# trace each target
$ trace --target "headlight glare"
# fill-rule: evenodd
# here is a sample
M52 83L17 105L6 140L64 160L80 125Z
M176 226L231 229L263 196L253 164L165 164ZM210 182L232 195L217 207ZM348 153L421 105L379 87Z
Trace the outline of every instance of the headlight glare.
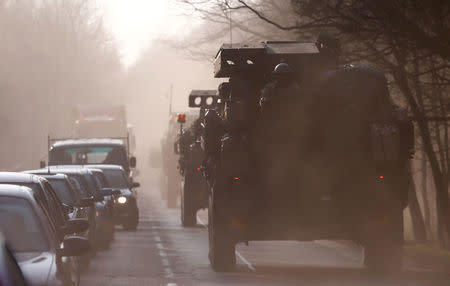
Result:
M127 202L127 198L123 196L120 196L117 200L118 203L121 204L125 204Z

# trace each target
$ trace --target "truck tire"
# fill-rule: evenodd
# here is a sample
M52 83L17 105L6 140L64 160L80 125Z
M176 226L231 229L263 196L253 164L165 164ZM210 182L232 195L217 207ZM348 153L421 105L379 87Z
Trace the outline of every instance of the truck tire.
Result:
M188 171L187 171L183 188L181 192L181 221L183 226L187 227L191 227L196 225L197 223L196 212L193 207L192 200L192 190L191 177L192 173Z
M218 190L225 186L218 186L217 181L215 185L219 188L214 188L209 197L208 222L209 246L209 258L211 266L215 272L224 272L233 270L236 263L235 244L230 235L229 231L227 230L227 226L220 208L225 202L220 200L218 197L218 193L225 190Z
M364 264L369 270L384 273L396 273L402 270L403 246L403 214L402 207L398 206L390 210L386 216L386 222L384 225L374 224L372 225L370 233L364 244Z

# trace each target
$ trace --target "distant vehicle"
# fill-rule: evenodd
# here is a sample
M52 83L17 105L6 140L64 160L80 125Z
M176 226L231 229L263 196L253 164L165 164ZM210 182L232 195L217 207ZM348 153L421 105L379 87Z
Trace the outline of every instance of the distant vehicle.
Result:
M94 226L91 225L91 229L94 234L93 238L95 242L93 246L96 249L101 249L108 248L114 236L113 207L112 202L104 197L112 196L112 191L109 189L104 189L102 190L91 171L83 166L71 165L66 166L62 165L60 166L50 166L44 169L26 171L29 173L40 175L40 174L44 175L49 172L54 173L64 174L71 178L75 179L81 187L82 196L80 197L87 199L93 199L94 203L93 207L90 206L88 216L90 217L90 221L94 220L95 222Z
M192 90L189 96L189 108L200 108L199 115L192 124L186 128L181 128L179 137L177 141L175 150L179 157L179 170L183 180L183 187L181 191L181 221L184 226L192 226L196 225L197 219L197 210L208 208L208 202L209 188L206 181L202 175L202 165L206 157L201 146L201 137L203 129L202 124L207 110L216 108L218 100L217 90ZM186 126L183 121L178 123Z
M26 280L12 252L6 243L3 234L0 233L0 285L5 286L27 286L29 285Z
M87 228L87 224L75 224L63 230L56 225L54 220L38 194L28 187L13 185L0 185L0 227L15 256L26 279L33 285L63 285L68 286L79 285L80 275L74 257L82 255L89 250L89 244L86 239L76 236L66 236L67 234L79 232L79 230Z
M100 105L77 105L74 109L74 119L73 134L74 138L91 138L126 137L128 130L125 106L121 105L113 105L104 104Z
M54 139L49 139L49 166L64 165L89 165L110 164L121 165L131 180L132 174L131 168L136 168L136 158L131 156L127 148L129 139L126 137L121 139L111 139L107 138L99 139L69 139L56 141L52 145L50 141L55 141Z
M134 189L140 186L140 184L136 182L131 183L127 180L126 175L122 167L118 165L89 165L88 168L101 169L106 179L107 187L113 190L119 190L121 194L117 194L114 199L114 204L115 220L116 224L121 224L125 230L136 230L139 222L139 210L137 204L137 195Z

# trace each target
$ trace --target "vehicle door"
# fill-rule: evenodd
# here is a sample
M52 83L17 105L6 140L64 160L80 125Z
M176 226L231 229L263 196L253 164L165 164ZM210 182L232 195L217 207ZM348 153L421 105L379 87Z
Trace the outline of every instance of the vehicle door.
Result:
M57 273L62 274L63 279L67 279L67 276L70 271L74 271L75 267L73 258L69 257L62 257L59 255L57 250L61 248L61 244L64 238L65 234L62 229L58 228L55 220L40 198L36 196L34 196L37 204L39 208L37 211L40 220L43 224L44 228L47 230L49 242L50 247L55 256L56 260ZM59 274L54 276L60 276ZM56 280L56 277L52 278Z

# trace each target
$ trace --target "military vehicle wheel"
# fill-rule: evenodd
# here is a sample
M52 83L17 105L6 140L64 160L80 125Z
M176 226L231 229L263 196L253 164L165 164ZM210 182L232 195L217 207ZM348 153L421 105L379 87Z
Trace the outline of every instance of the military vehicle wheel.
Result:
M186 227L195 226L197 222L196 216L196 212L193 208L192 202L191 198L192 192L189 173L185 175L185 182L183 188L181 192L181 217L182 225Z
M401 207L398 207L385 216L383 224L377 223L372 226L371 234L364 244L364 265L368 268L373 271L387 273L395 273L401 270L402 266L403 248L403 213Z
M222 202L219 201L215 190L211 193L209 197L208 222L209 246L209 257L210 263L214 271L219 272L231 271L234 267L236 263L235 250L235 245L230 237L225 223L218 208Z

